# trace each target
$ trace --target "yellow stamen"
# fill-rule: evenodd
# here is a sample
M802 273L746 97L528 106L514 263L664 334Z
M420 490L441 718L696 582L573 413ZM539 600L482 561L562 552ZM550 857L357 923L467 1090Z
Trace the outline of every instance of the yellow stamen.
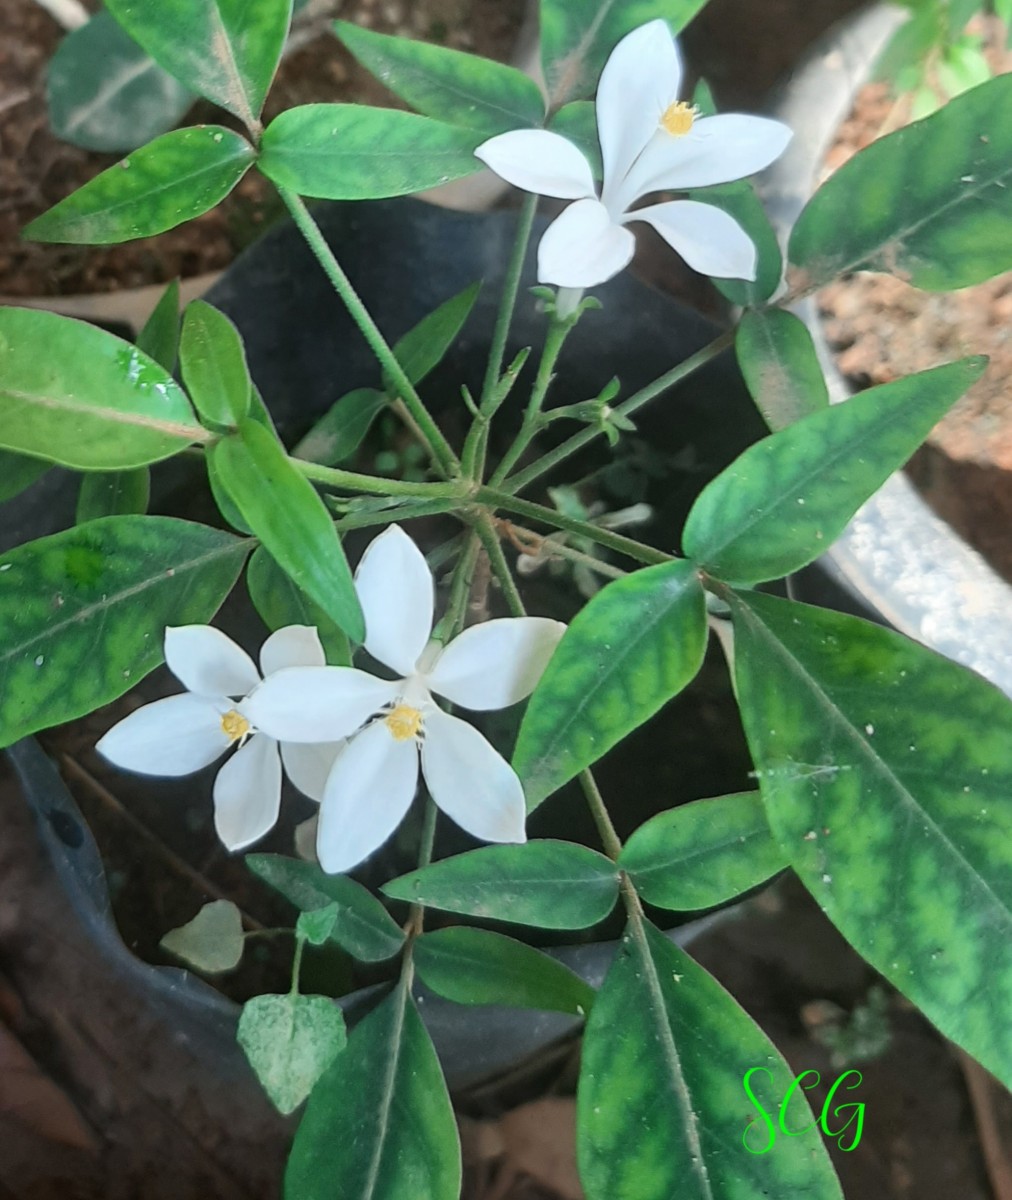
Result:
M683 101L678 101L669 105L660 118L660 124L671 136L682 137L689 133L692 128L698 113L697 108Z
M228 737L230 742L233 743L242 739L251 732L251 725L235 708L221 716L221 728L224 734Z
M422 713L414 707L404 704L399 704L383 719L395 740L400 741L406 740L416 737L421 729L422 721Z

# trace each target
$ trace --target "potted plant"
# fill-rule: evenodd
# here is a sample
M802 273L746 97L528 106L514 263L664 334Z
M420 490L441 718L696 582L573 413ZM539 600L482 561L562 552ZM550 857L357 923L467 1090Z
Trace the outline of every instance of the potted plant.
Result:
M163 136L34 222L30 236L87 239L152 232L211 205L252 167L275 183L296 227L382 368L373 392L341 394L307 439L316 458L286 450L254 385L237 328L211 304L188 307L179 344L182 386L168 374L178 332L171 303L138 348L69 320L11 309L1 314L0 441L6 449L88 472L118 472L116 511L8 552L0 563L0 605L8 630L5 742L116 699L164 657L184 691L136 710L106 733L99 748L124 769L172 776L225 758L214 785L215 825L228 848L243 852L276 821L282 768L320 806L315 863L250 853L245 862L298 906L290 988L245 1004L238 1039L282 1112L306 1104L287 1169L289 1196L455 1197L461 1176L452 1109L412 982L462 1004L502 1003L586 1017L578 1101L578 1154L588 1197L841 1195L822 1138L857 1143L865 1113L849 1076L835 1082L815 1121L780 1053L712 977L660 930L644 905L681 914L720 906L790 867L857 950L950 1037L1007 1082L1010 952L1008 699L976 674L883 627L771 594L769 586L815 560L983 369L970 357L830 405L805 327L775 300L783 267L773 232L744 177L778 157L791 135L779 121L707 112L708 97L682 98L676 33L699 5L648 14L638 5L541 5L541 49L548 95L510 69L341 25L339 35L422 115L331 105L289 110L262 129L259 114L289 18L287 4L264 0L242 23L224 2L171 21L157 5L113 6L153 58L235 112L246 133L208 126ZM379 200L474 171L479 160L528 193L517 224L484 373L437 417L416 383L456 337L474 290L444 300L421 336L391 346L302 196ZM619 444L655 399L734 344L757 407L772 430L704 486L660 547L524 493L600 439ZM995 79L942 108L904 162L932 185L887 206L866 177L831 179L798 217L789 248L790 300L820 284L855 250L942 272L954 257L978 264L991 232L960 191L967 153L949 127L974 125L974 171L1000 173L1008 83ZM621 398L607 375L562 405L550 390L571 339L609 319L587 297L627 266L641 220L747 310L739 323ZM691 683L713 627L729 660L758 787L663 811L623 837L597 763ZM433 928L430 910L560 931L587 928L620 904L624 933L599 989L525 942L465 923ZM333 940L364 961L390 960L393 976L349 1034L331 999L299 991L304 946ZM137 512L145 467L183 452L200 455L229 531ZM537 242L541 354L517 423L504 418L527 352L505 354L538 193L570 201ZM334 465L335 450L381 406L398 414L425 452L426 473L383 476ZM531 558L574 562L603 584L567 624L528 613L504 544ZM248 587L273 632L256 661L207 623L253 554ZM422 776L411 870L377 880L382 897L408 905L403 923L349 872L375 856L411 808ZM429 565L401 522L440 513L456 521L445 603L437 611ZM560 789L576 780L601 848L532 835ZM527 701L509 762L502 733L446 710L491 711ZM433 859L439 812L487 845ZM236 914L210 913L222 957L243 948ZM375 527L353 574L344 553L345 534ZM486 615L493 576L509 615L467 625L468 611ZM94 667L80 671L82 632L95 646ZM912 222L932 238L899 238ZM688 196L640 206L657 192Z

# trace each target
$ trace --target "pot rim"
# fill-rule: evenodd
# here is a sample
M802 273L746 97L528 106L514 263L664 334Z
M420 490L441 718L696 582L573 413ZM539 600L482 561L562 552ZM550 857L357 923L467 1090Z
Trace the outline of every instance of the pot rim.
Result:
M920 643L978 672L1012 697L1012 588L950 526L935 514L903 473L898 471L859 511L820 563L844 593L863 602L877 617ZM817 174L840 123L851 109L857 92L867 81L879 54L908 13L896 5L876 3L831 28L812 49L775 98L770 114L795 130L789 150L759 179L759 191L785 252L790 230L816 186ZM837 367L813 298L791 307L808 328L827 381L832 404L853 394Z

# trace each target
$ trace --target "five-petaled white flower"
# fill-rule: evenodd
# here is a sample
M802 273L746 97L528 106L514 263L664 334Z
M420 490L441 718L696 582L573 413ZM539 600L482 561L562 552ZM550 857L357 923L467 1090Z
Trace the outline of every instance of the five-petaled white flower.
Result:
M247 710L246 698L261 682L261 675L249 655L219 630L209 626L193 625L165 629L165 663L188 691L147 704L117 723L99 741L96 749L117 766L148 775L182 777L209 765L234 745L240 747L218 772L213 789L215 829L228 850L241 850L267 833L276 823L280 805L282 765L295 786L317 801L322 795L325 778L339 746L281 743L257 729ZM315 628L291 625L272 634L261 648L260 665L265 678L282 669L322 666L326 660Z
M444 647L429 641L434 611L434 582L423 554L396 524L370 542L354 577L366 624L365 649L399 676L390 682L351 667L294 668L275 673L247 698L243 712L259 727L283 741L328 742L349 736L347 746L338 752L325 786L319 817L317 852L322 867L332 874L352 869L382 844L405 816L417 788L419 764L433 802L467 832L487 842L524 842L525 805L522 787L514 771L473 726L437 707L432 692L470 710L492 710L510 705L530 695L565 628L561 623L541 617L496 619L470 627Z
M788 127L774 120L733 113L701 118L693 107L677 98L683 73L679 53L665 20L654 20L632 31L616 45L601 74L596 101L598 133L603 158L604 184L598 200L590 163L576 145L561 135L545 130L518 130L495 136L478 147L475 154L506 181L530 192L575 201L549 226L538 250L538 280L565 288L581 289L603 283L623 269L633 257L635 241L626 224L645 220L697 271L715 277L755 279L756 251L751 239L734 219L716 207L693 200L677 200L633 209L639 198L658 191L683 191L737 180L761 170L781 154L792 135Z

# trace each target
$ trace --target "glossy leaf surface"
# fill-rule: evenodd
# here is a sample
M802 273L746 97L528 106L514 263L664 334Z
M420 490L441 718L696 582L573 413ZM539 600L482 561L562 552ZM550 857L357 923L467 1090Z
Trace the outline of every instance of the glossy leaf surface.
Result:
M1012 1080L1012 876L1012 756L1012 705L997 689L973 673L884 628L848 616L751 593L733 597L738 688L744 724L772 830L806 886L851 944L950 1037L1009 1085Z
M512 763L523 784L530 810L649 718L691 681L701 665L706 639L705 597L692 564L682 560L642 569L607 585L572 620L531 698L518 737Z
M343 1050L347 1039L343 1013L337 1003L329 997L294 994L278 995L264 994L253 997L244 1004L236 1036L258 1078L276 1108L285 1115L294 1111L308 1095L319 1078Z
M600 73L611 51L622 37L641 25L658 18L666 19L672 32L678 34L704 5L705 0L559 0L540 0L541 58L552 109L568 101L591 96L595 91Z
M193 91L225 108L249 127L254 126L275 71L289 28L292 0L215 0L109 0L106 6L121 25L163 67Z
M544 115L544 100L536 83L519 69L468 53L399 36L385 35L342 20L334 25L338 37L361 64L376 76L390 91L427 116L489 135L526 127L538 127Z
M290 1155L285 1180L285 1200L458 1200L461 1174L458 1132L443 1077L431 1040L407 991L400 985L353 1030L346 1049L317 1083L309 1100Z
M782 577L814 560L837 538L858 508L905 462L949 408L982 373L987 360L969 358L870 389L809 416L751 446L703 490L689 514L683 533L683 549L708 572L733 584L746 585Z
M242 341L233 323L214 307L199 299L191 302L185 310L179 351L182 376L191 400L204 421L209 427L220 430L236 426L249 412L252 386Z
M769 428L775 432L806 416L826 408L829 402L825 378L808 329L799 318L783 309L771 308L760 311L748 311L743 316L736 331L735 350L739 365L751 395Z
M410 194L474 173L483 166L473 153L483 135L411 113L352 104L311 104L287 110L270 123L261 142L260 170L276 183L304 196L326 199L368 199Z
M274 559L283 568L297 586L316 602L355 642L364 641L364 622L347 561L332 521L318 493L294 466L274 434L252 418L241 422L237 434L225 437L210 447L209 454L219 480L240 513Z
M619 878L616 866L603 855L576 844L540 839L521 845L494 845L442 860L385 884L382 889L390 897L468 915L530 925L547 929L582 929L597 923L610 913L618 896Z
M460 1004L493 1004L560 1012L583 1016L591 1010L595 995L594 989L566 966L535 948L497 933L458 925L423 934L415 943L414 959L419 976L429 989Z
M174 371L176 365L180 335L180 325L179 306L180 296L179 279L174 279L167 286L136 338L136 344L140 350L170 373Z
M587 1200L657 1200L753 1200L757 1197L843 1200L818 1128L800 1093L796 1091L786 1112L788 1128L802 1132L769 1145L768 1134L741 1086L745 1072L758 1066L764 1073L763 1101L774 1114L795 1076L763 1032L711 976L649 924L638 938L627 929L591 1014L585 1034L578 1097L578 1162Z
M346 876L326 874L315 864L274 854L250 854L244 859L251 870L303 912L317 911L337 904L339 911L330 935L331 939L360 961L375 962L391 958L399 952L404 941L404 934L383 906L366 888Z
M84 25L70 32L60 43L50 61L47 76L47 100L51 127L57 136L85 149L118 153L128 152L175 126L195 101L196 95L163 69L123 30L109 12L99 11Z
M247 567L246 580L251 600L271 632L290 625L308 625L316 628L329 665L351 665L351 653L347 637L337 624L313 601L308 597L274 561L264 547L260 546L254 552Z
M887 271L921 289L952 290L978 283L1012 268L1012 120L1012 74L997 77L950 101L935 114L871 143L831 176L814 195L796 222L790 238L789 259L795 270L794 285L810 289L843 273L859 270Z
M186 521L155 516L117 516L95 521L18 547L0 558L0 626L5 631L0 646L0 746L39 730L85 715L125 693L161 662L165 626L208 623L236 580L249 546L231 535Z
M62 465L85 470L117 469L144 465L167 457L208 436L197 423L186 396L167 372L129 343L90 324L44 311L13 308L0 308L0 447L33 455Z
M618 859L618 866L629 874L638 893L650 904L675 911L690 911L715 907L757 886L788 865L786 857L773 837L758 791L694 801L651 818L631 835Z
M147 510L150 494L150 471L146 466L127 471L109 472L89 472L82 477L75 516L76 524L108 516L143 513Z
M165 134L107 169L34 220L24 229L24 236L37 241L88 244L118 243L162 233L210 210L231 191L257 157L251 145L237 133L216 125L193 126Z

